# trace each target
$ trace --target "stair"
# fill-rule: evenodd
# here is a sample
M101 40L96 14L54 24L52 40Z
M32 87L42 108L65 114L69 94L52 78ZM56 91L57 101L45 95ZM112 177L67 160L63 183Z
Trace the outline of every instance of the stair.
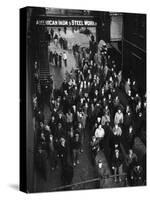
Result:
M43 42L40 46L40 73L39 77L41 85L45 84L47 79L48 81L50 78L49 64L48 61L48 44L46 41L44 44Z

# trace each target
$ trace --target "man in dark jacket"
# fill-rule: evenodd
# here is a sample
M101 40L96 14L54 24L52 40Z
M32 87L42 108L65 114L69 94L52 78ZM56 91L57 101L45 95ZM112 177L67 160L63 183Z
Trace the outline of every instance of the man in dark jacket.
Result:
M68 153L68 149L66 141L62 136L59 141L58 148L59 157L61 160L62 168L63 168L67 165Z
M66 134L64 130L64 126L63 128L61 123L58 123L58 127L56 131L56 136L58 139L58 140L63 137L64 138L66 138Z
M61 69L62 65L62 54L59 54L58 59L59 57L59 66Z
M95 136L93 136L91 141L90 144L91 154L92 160L92 164L95 165L95 158L97 154L97 153L99 150L99 142L97 141Z
M117 176L119 180L119 182L121 182L121 178L120 175L121 175L123 171L122 167L123 169L123 159L121 154L119 150L117 149L116 149L114 154L112 158L112 168L114 172L115 178L115 182L117 182Z
M54 55L55 65L57 68L58 64L58 55L56 51L55 51Z
M73 166L77 166L75 165L79 164L79 155L81 144L79 137L79 135L80 134L76 133L72 144L73 152Z
M55 147L56 147L55 141L53 136L54 135L50 134L48 142L48 152L49 160L51 168L51 170L55 170L57 164L56 151Z

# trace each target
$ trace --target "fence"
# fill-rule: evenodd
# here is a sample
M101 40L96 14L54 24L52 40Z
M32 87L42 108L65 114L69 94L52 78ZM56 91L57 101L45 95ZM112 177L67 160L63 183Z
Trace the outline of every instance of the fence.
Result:
M127 181L127 176L126 178L127 174L125 173L124 173L120 175L113 175L100 177L84 181L82 181L80 182L67 185L58 187L56 188L51 189L51 191L58 191L69 190L84 189L88 189L101 188L105 188L105 180L110 181L110 184L107 184L107 187L115 187L113 186L117 187L128 186ZM119 176L123 178L121 183L114 183L114 180L112 179ZM88 184L94 184L92 185L88 186L90 185Z

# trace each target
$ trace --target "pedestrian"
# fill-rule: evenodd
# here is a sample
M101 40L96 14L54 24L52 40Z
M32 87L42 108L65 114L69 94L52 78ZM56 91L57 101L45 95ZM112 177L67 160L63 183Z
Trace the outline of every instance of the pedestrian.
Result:
M60 53L58 57L59 57L59 66L61 69L62 65L62 54Z
M117 149L116 149L112 158L112 168L114 172L114 177L115 175L114 179L116 183L118 179L120 183L122 181L121 176L121 175L123 171L123 159L121 154L119 150Z
M73 152L73 166L77 166L75 165L79 164L79 154L81 145L79 135L80 134L76 133L72 144Z
M58 65L58 55L56 51L54 53L54 59L56 68Z
M118 110L115 115L114 122L114 124L118 124L119 125L123 124L123 118L124 120L123 115L123 114L121 110L122 109L118 109Z
M67 56L66 52L63 52L63 58L65 67L67 67Z
M98 164L98 173L100 180L100 188L103 188L105 183L106 169L101 159L100 161L99 159Z
M104 144L103 144L105 133L104 129L103 129L101 124L99 124L99 125L95 132L95 136L97 140L99 143L100 149L103 149L104 148Z
M49 139L48 146L48 150L49 160L52 172L54 170L55 170L57 163L56 155L55 144L54 139L52 134L50 134Z
M99 150L99 145L98 141L97 141L95 136L92 136L92 139L90 143L91 154L92 162L93 166L95 163L95 158L97 154L97 153Z
M59 141L58 151L59 153L59 157L61 160L62 168L63 168L67 165L68 161L67 162L68 158L68 149L67 145L66 140L65 138L61 137Z

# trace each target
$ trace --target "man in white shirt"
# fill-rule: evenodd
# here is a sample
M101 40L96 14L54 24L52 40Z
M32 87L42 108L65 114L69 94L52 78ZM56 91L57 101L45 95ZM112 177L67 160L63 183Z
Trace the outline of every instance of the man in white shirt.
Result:
M104 129L103 130L101 123L96 130L95 133L95 135L96 139L100 139L99 140L103 138L105 134Z
M63 58L65 66L66 68L67 66L67 56L66 52L63 52Z
M103 130L101 123L96 130L95 133L96 140L98 141L101 151L102 150L104 149L103 139L105 134L104 128Z
M116 124L123 124L123 114L119 108L115 115L114 122Z

